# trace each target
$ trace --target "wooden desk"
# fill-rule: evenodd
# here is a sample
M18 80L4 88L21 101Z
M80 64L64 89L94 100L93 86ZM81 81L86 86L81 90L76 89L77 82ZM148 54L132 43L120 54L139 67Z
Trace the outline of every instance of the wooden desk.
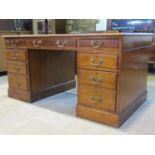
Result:
M9 88L9 96L18 99L29 102L33 102L37 100L75 87L74 70L74 54L77 54L77 60L78 92L77 91L78 101L76 111L77 116L91 120L107 124L113 126L118 127L147 99L147 65L149 56L145 54L151 47L153 34L147 33L97 33L95 34L75 34L53 35L37 35L9 36L5 36L6 54L8 70Z

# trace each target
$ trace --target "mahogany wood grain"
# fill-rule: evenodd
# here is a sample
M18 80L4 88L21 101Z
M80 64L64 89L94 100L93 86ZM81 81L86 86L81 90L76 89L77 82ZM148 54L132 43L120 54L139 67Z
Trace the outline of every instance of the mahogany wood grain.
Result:
M149 60L150 54L155 52L154 43L154 36L150 33L95 33L93 34L70 34L36 35L10 36L5 36L6 50L6 55L9 66L9 96L24 101L33 102L39 99L73 88L75 85L75 80L74 76L75 72L75 58L77 55L78 94L76 111L77 116L91 120L107 124L113 126L118 127L131 116L134 111L146 100L147 94L147 64ZM14 63L24 63L28 66L26 68L23 64L18 66L22 67L21 72L12 72ZM25 72L24 68L27 70L26 74L20 74ZM17 84L18 80L22 84Z
M148 63L147 65L148 60L148 56L144 54L144 49L141 49L130 52L122 52L121 59L121 66L119 76L120 77L119 79L118 88L119 86L118 93L118 104L117 109L119 113L129 106L134 102L135 98L137 98L143 94L147 89L147 73Z
M31 85L31 90L33 93L38 92L45 89L49 89L51 86L58 85L61 83L65 83L65 82L74 80L75 77L74 76L74 53L69 52L65 51L61 52L57 51L52 51L52 52L45 50L29 50L28 56L29 66L29 70Z
M4 72L7 71L6 61L5 50L5 42L3 37L1 36L6 35L14 35L29 34L33 34L29 31L0 31L0 72ZM7 25L5 22L6 25L2 25L5 26L6 26L5 28L6 30ZM3 26L1 25L3 24L5 23L3 23L1 22L0 26ZM2 22L2 19L1 20Z
M61 48L64 47L77 47L77 43L76 39L70 39L62 38L58 38L56 39L52 39L52 46L55 47Z
M5 41L5 45L7 48L11 48L20 47L18 48L22 47L25 47L25 40L23 39L8 39L6 40Z
M119 115L117 115L117 114L105 111L98 110L93 108L87 107L80 104L78 104L76 108L77 113L75 114L79 117L81 117L92 121L96 121L97 122L106 124L111 126L118 127L120 126Z
M80 117L101 123L102 123L115 127L120 127L134 112L143 104L147 97L147 92L144 92L139 98L135 99L135 100L132 105L131 105L120 114L115 113L106 111L105 110L103 111L89 107L85 106L81 104L78 104L76 108L77 113L75 114L79 117Z
M9 61L7 63L7 71L11 73L21 74L26 75L27 73L27 67L26 63L15 62Z
M102 38L87 38L85 39L80 39L79 42L79 46L80 48L84 48L86 47L99 49L106 48L118 48L119 44L117 39Z
M6 60L17 62L17 61L24 62L27 60L27 54L25 50L23 49L10 49L8 50L7 48L6 53Z
M89 54L81 53L79 54L78 55L78 63L80 68L90 69L101 70L117 70L117 55L113 55L99 54Z
M94 86L106 88L116 89L117 75L118 74L110 72L98 71L90 70L80 69L79 72L79 82L80 84L84 84Z
M9 73L8 77L9 83L10 88L16 89L24 91L28 91L29 90L27 81L27 77L25 76L17 76L19 75Z
M90 107L95 108L102 110L107 109L105 110L115 111L116 92L116 91L106 89L102 88L89 86L85 85L79 85L79 104L82 104Z
M48 47L52 47L52 45L50 41L51 40L44 38L46 39L39 38L35 39L31 38L30 39L26 39L25 41L26 47L31 48L39 48Z
M9 87L8 92L9 97L10 97L20 100L27 102L31 102L30 92L28 91L19 90L19 89L10 88Z

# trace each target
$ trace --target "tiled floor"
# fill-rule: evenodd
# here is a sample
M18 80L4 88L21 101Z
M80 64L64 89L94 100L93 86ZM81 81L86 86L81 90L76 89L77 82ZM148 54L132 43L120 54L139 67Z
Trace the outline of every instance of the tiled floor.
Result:
M77 98L76 97L76 89L71 90L63 93L40 100L32 104L27 103L10 98L8 98L7 93L7 76L0 77L0 134L155 134L155 75L150 75L148 79L148 100L130 117L122 127L118 129L110 127L109 126L93 122L79 118L75 116L75 107Z

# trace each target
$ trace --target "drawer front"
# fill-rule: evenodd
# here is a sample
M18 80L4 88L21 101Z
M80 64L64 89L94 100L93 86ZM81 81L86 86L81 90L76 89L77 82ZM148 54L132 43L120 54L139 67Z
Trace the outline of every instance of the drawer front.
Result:
M115 111L116 94L116 92L114 91L102 88L90 86L82 85L80 85L79 88L79 100L80 104L83 104L90 107L95 108L102 110L107 109L105 110Z
M19 39L6 39L5 42L5 46L9 48L21 47L25 47L25 40Z
M81 70L83 69L79 70L79 80L80 84L85 84L93 86L102 87L107 88L116 89L116 81L117 77L116 75L118 74L114 73L99 71Z
M59 39L53 39L52 42L52 46L55 47L59 48L72 47L76 47L77 45L76 39L65 39L59 38L61 39L57 38Z
M104 69L108 70L109 69L116 70L117 68L117 55L113 55L97 54L84 54L80 53L82 54L78 54L78 63L80 68L84 68L97 69Z
M30 48L38 48L47 47L51 46L50 41L51 40L46 39L42 39L36 38L38 39L27 39L26 42L26 46Z
M6 59L12 61L26 61L26 52L23 50L9 50L7 51L6 52Z
M80 39L79 42L79 47L88 48L98 49L107 48L118 48L119 46L119 41L116 39L97 39L99 38L95 39L96 38L92 39Z
M7 68L8 72L13 73L19 74L23 74L26 75L27 73L27 67L25 63L19 63L11 62L7 62Z
M18 76L14 74L9 74L8 78L9 82L10 89L11 88L25 91L28 91L28 86L27 77L25 76Z

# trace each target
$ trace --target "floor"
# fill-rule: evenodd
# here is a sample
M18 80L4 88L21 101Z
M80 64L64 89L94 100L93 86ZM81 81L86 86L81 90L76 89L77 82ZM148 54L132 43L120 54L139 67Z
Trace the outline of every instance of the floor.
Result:
M107 126L107 125L97 123L79 118L75 116L75 107L77 98L76 97L76 88L69 91L40 100L32 104L27 103L10 98L7 95L7 90L8 86L7 81L7 76L0 77L0 134L90 134L101 134L105 135L114 134L155 134L155 78L155 74L154 74L148 76L148 99L119 129Z

